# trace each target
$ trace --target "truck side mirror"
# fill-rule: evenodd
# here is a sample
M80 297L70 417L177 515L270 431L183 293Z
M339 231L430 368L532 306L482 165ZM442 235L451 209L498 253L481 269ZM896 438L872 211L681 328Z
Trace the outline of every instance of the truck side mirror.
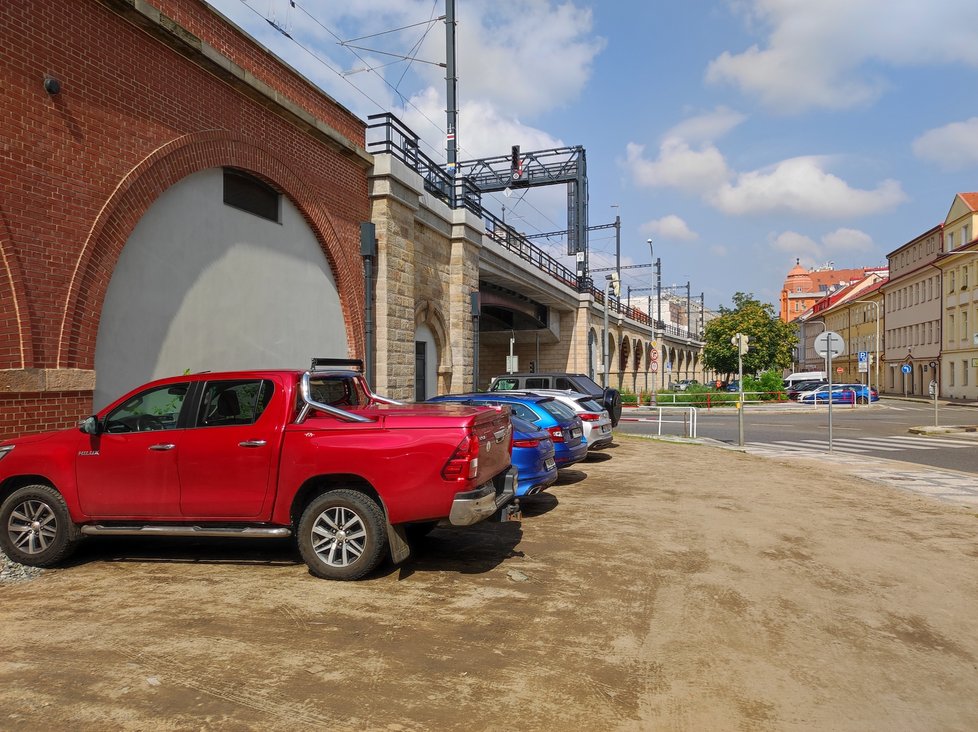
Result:
M102 426L96 416L93 415L86 418L79 423L79 430L83 433L94 435L98 435L102 430Z

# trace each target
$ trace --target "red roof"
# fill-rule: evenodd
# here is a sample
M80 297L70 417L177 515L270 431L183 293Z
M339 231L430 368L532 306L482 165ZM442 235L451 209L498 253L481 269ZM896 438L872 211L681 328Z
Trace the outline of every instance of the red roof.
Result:
M978 211L978 192L970 192L968 193L960 193L958 194L965 203L974 211Z

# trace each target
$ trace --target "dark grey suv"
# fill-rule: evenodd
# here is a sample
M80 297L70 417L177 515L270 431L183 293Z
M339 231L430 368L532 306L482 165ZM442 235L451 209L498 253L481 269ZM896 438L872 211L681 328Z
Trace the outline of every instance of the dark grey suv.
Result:
M592 396L608 411L613 426L617 426L621 416L622 402L619 391L612 388L603 388L592 379L584 374L579 374L556 372L546 372L542 373L516 373L500 375L492 379L489 386L489 391L497 391L547 389L571 390Z

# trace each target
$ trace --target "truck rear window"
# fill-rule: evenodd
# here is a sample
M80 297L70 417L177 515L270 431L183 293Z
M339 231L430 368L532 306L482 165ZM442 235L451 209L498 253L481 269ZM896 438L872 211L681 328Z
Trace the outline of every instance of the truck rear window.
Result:
M310 382L311 397L315 401L332 406L344 408L366 406L371 402L358 380L343 376L325 376L323 377L313 377Z

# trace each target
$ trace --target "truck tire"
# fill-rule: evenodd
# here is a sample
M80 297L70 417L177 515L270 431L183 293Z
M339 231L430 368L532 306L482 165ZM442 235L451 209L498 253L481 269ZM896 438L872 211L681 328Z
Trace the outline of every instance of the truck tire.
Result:
M618 425L622 410L622 399L619 391L612 388L608 388L604 390L603 401L604 405L608 412L612 422L613 427Z
M318 496L307 505L300 518L297 530L297 542L301 556L312 574L321 578L335 580L357 580L374 570L385 556L388 542L384 515L379 505L369 496L353 490L336 489Z
M66 504L60 493L50 486L40 484L25 486L15 491L0 505L0 547L10 559L24 565L38 567L50 567L62 562L74 551L80 538L77 528L71 520Z

